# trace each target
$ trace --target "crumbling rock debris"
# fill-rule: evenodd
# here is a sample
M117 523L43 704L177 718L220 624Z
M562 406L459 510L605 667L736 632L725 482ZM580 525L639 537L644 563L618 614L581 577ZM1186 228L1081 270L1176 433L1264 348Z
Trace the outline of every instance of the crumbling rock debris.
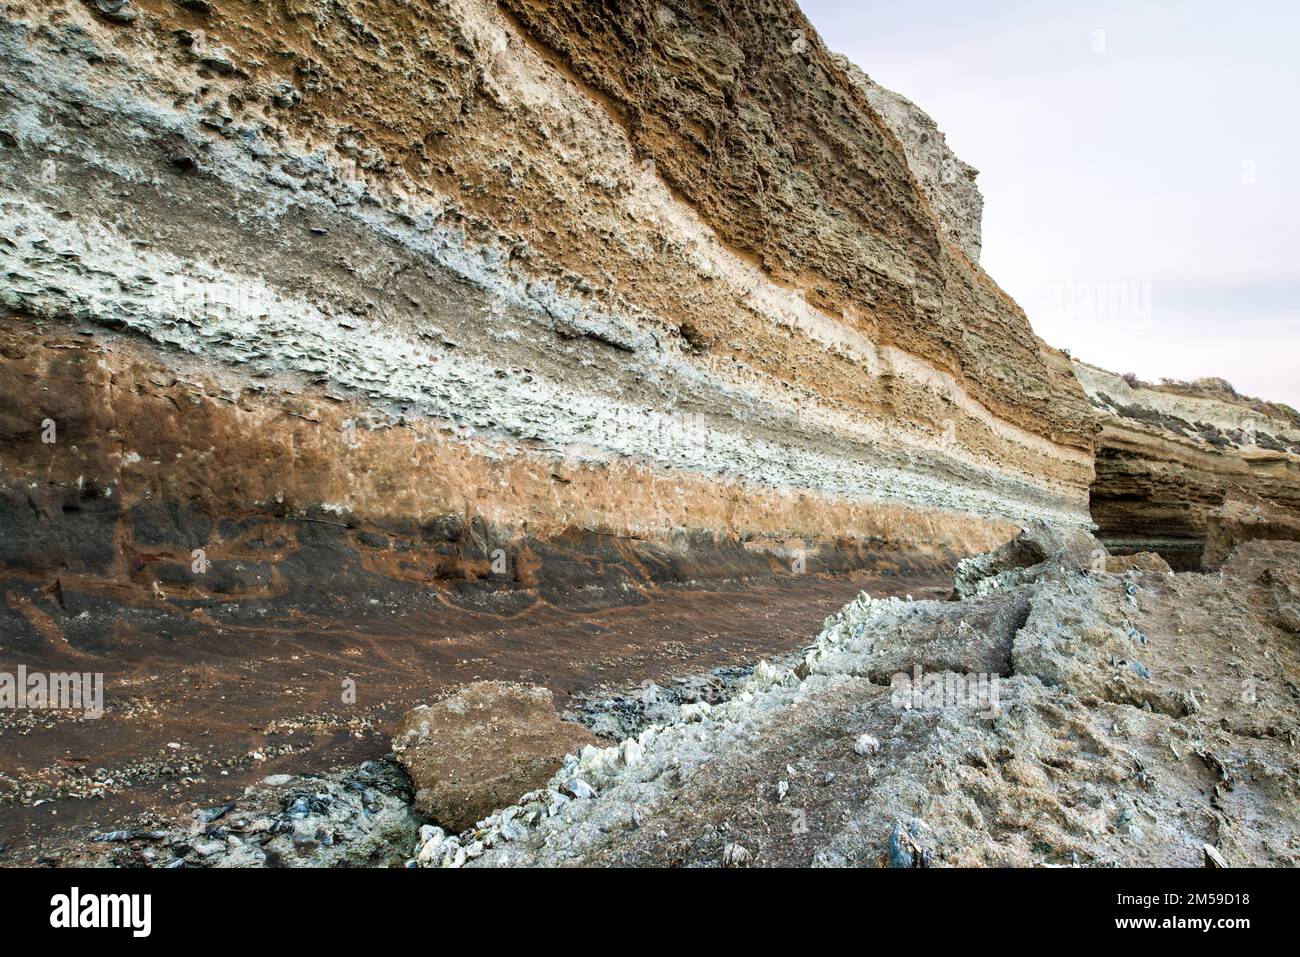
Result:
M956 597L967 598L997 590L1041 576L1049 567L1064 570L1083 570L1096 566L1099 558L1103 569L1106 561L1106 551L1085 531L1036 522L1023 529L1015 538L991 552L963 560L957 567L954 584Z
M369 761L356 768L324 774L272 775L234 800L215 807L197 809L186 821L153 820L150 826L116 830L98 835L91 844L70 855L63 863L131 867L273 867L399 866L405 861L421 825L408 780L400 768L390 761Z
M1300 768L1294 748L1300 717L1300 647L1274 616L1300 568L1300 543L1252 542L1239 547L1215 574L1132 569L1120 574L1035 560L1032 574L973 598L945 602L858 598L833 616L798 660L760 663L714 702L685 702L622 742L604 747L579 726L558 721L545 690L483 682L406 716L397 743L419 786L439 785L439 754L479 774L478 791L451 802L476 820L462 828L421 820L412 786L395 765L380 762L334 776L272 776L237 800L198 809L187 823L171 827L143 821L97 836L95 859L106 863L188 866L403 862L414 867L636 864L875 866L910 867L998 865L1295 865L1300 862ZM915 648L909 675L919 676L929 634L939 618L988 622L987 604L1024 597L1029 614L1011 636L1011 667L991 695L972 695L971 672L985 654L978 641L933 677L938 696L898 696L898 686L869 678L882 672L876 657L904 667L901 650ZM519 768L563 748L553 774L520 796ZM497 773L476 766L508 751L518 763ZM1126 600L1131 585L1143 599L1135 607Z
M732 666L715 669L705 674L682 676L664 687L647 680L635 689L584 692L577 694L565 716L590 728L598 737L616 740L632 739L650 725L670 723L681 715L682 707L689 704L715 704L728 699L753 671L753 666Z
M924 866L1139 864L1201 866L1208 844L1224 857L1272 865L1300 863L1300 777L1293 742L1300 714L1293 681L1300 672L1300 649L1267 615L1270 587L1262 566L1300 569L1300 545L1255 542L1241 548L1217 574L1095 570L1089 541L1074 541L1071 548L1016 546L1022 563L1012 585L988 585L982 598L946 603L859 599L830 619L798 668L761 662L731 698L639 733L635 761L621 747L587 748L546 785L508 810L520 828L504 841L497 812L467 836L485 847L472 865L720 863L729 852L721 834L746 832L744 848L763 864ZM957 671L940 672L939 700L897 700L893 688L867 680L877 648L905 647L912 628L925 629L935 604L977 612L980 602L1017 592L1027 595L1030 614L1013 636L1011 674L1000 677L996 701L970 699ZM879 740L888 760L867 762L841 743L847 732ZM564 783L578 776L598 792L590 800L561 800ZM980 563L996 577L1009 569L1001 558ZM1129 605L1125 586L1137 582L1142 601ZM786 785L783 801L770 800L775 779ZM632 813L649 826L629 827Z

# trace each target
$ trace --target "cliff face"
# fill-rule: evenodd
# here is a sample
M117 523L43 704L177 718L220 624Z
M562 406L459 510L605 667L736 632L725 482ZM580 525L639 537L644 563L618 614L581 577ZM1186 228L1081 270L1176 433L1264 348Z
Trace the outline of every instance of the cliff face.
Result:
M2 462L4 569L49 588L52 574L110 580L132 593L203 599L276 595L288 560L321 549L325 565L421 586L477 581L494 593L771 573L805 554L807 571L836 571L880 562L942 561L1001 541L1026 519L1085 524L1091 457L1084 399L1064 358L1040 345L1019 308L952 244L893 135L791 2L577 4L349 2L72 2L0 4L0 180ZM216 578L188 571L196 548L206 549Z
M920 185L936 216L944 236L962 249L973 264L979 261L982 244L983 197L975 182L979 171L960 159L947 145L945 135L930 116L908 99L881 86L847 58L838 55L833 58L899 141L904 150L910 169Z
M1240 536L1292 534L1300 434L1294 414L1213 388L1137 388L1042 345L1019 308L979 269L979 192L925 114L828 51L791 0L550 2L467 0L0 0L0 661L108 673L105 720L27 720L31 712L0 708L0 844L47 862L46 834L71 862L101 853L115 863L396 863L409 855L416 826L405 785L374 761L324 782L315 771L385 754L397 715L462 681L527 682L605 702L610 727L635 715L598 685L677 679L685 661L712 671L675 705L641 682L636 699L672 725L659 744L595 751L601 798L522 819L541 826L483 861L538 853L538 838L594 811L569 848L597 862L581 835L627 836L617 777L639 757L662 770L657 826L627 838L624 860L668 863L726 857L715 822L764 822L745 854L766 862L870 862L904 816L931 814L937 859L955 863L1189 863L1188 840L1236 842L1232 862L1283 861L1295 809L1274 781L1293 774L1280 745L1255 777L1189 825L1187 793L1209 794L1168 740L1204 742L1206 767L1223 780L1295 725L1289 680L1300 583L1285 545L1238 552L1221 578L1098 568L1088 501L1111 546L1209 562ZM878 679L919 668L1005 675L1014 720L898 713ZM863 585L901 600L854 599L798 667L759 665L735 699L713 695L756 658L788 649ZM242 794L261 803L222 843L190 811ZM174 837L87 842L166 807L184 818ZM971 814L971 793L1025 809L991 840ZM953 560L1001 543L1039 519L1031 536L961 568L957 601L911 601L950 592ZM1234 724L1237 678L1259 671L1261 710ZM1131 771L1136 753L1158 780L1190 782L1162 804ZM1134 840L1138 798L1169 840ZM1095 755L1081 781L1060 760L1083 740ZM806 806L813 836L788 841L786 811ZM1117 747L1116 705L1148 722ZM292 810L300 786L326 792L305 817ZM464 738L506 754L487 732Z
M1151 386L1076 361L1075 373L1101 418L1091 509L1099 536L1112 552L1157 551L1177 568L1213 567L1224 561L1235 544L1252 539L1300 539L1300 416L1289 408L1244 397L1219 380Z

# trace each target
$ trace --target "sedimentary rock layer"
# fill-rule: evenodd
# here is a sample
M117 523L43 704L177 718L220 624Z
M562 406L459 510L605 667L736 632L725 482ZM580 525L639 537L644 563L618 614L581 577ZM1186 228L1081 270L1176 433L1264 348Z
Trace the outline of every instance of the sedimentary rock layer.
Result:
M532 588L544 577L563 587L574 553L598 584L614 555L644 580L745 576L806 562L810 572L851 567L892 548L940 561L996 543L1028 519L1084 524L1091 458L1086 406L1065 359L1035 339L1021 311L950 240L895 137L791 3L629 4L617 12L596 4L349 2L61 2L0 5L0 242L5 569L101 574L132 588L207 594L217 586L186 571L194 549L255 539L300 547L308 523L384 573L425 582L497 577ZM251 595L275 582L266 564L221 587ZM121 549L128 538L168 555L136 567Z
M1300 414L1284 406L1243 397L1221 380L1151 385L1075 362L1075 373L1101 418L1091 509L1100 537L1111 550L1123 553L1146 550L1159 552L1176 567L1193 568L1221 563L1238 542L1254 539L1300 539Z

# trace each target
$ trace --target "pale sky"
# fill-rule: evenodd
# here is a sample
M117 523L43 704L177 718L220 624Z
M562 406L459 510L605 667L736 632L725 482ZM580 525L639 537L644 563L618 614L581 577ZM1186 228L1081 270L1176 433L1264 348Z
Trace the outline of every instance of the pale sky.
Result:
M957 155L981 171L977 181L985 197L982 266L1025 308L1039 336L1083 360L1147 379L1221 376L1245 393L1300 406L1300 3L1290 0L1077 2L997 0L799 0L830 48L845 54L879 82L914 101L937 121Z

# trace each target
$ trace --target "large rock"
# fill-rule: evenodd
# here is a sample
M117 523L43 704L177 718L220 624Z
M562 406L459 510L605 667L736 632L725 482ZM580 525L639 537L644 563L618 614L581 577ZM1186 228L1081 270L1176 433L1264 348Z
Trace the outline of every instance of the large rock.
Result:
M463 831L498 808L508 806L526 792L541 787L560 768L566 752L576 754L584 745L601 743L584 727L559 719L549 689L486 680L473 683L433 705L417 707L405 715L393 742L394 753L415 784L417 808L451 831Z
M987 594L1035 580L1053 568L1079 571L1093 569L1105 571L1106 552L1092 535L1082 529L1035 522L1025 527L1014 539L989 552L962 560L957 567L954 579L954 596L963 599Z
M1285 507L1239 489L1233 489L1228 492L1222 505L1209 514L1206 521L1206 536L1202 562L1205 568L1216 568L1224 562L1238 545L1253 541L1300 541L1300 509Z
M1145 572L1170 573L1172 569L1167 561L1159 553L1143 551L1130 554L1118 555L1107 555L1105 559L1105 571L1120 574L1132 570Z

